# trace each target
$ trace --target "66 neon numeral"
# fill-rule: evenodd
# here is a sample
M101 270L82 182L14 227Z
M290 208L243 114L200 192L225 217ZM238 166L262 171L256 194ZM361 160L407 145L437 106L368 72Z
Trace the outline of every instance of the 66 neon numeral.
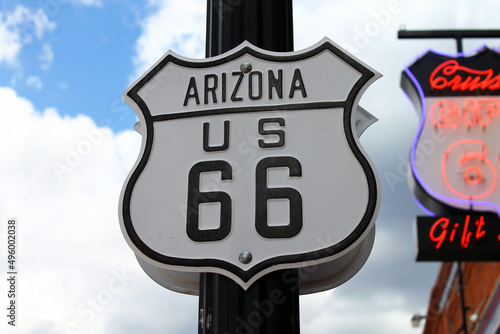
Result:
M302 197L296 189L286 187L274 188L267 187L267 170L271 168L288 167L290 177L302 177L301 163L294 157L282 156L284 157L266 157L257 163L255 177L255 227L258 234L265 238L290 238L298 234L302 228ZM232 166L228 162L221 160L197 162L190 170L188 180L188 197L187 234L190 239L197 242L218 241L222 240L230 234L232 223L232 199L227 193L220 191L200 192L200 173L217 171L221 172L221 180L233 180ZM288 225L268 226L268 216L267 201L273 199L289 199L289 213L290 220ZM200 229L199 215L200 205L204 203L216 203L220 203L220 224L218 228L212 229Z
M449 190L459 197L469 199L478 199L489 195L495 188L497 181L497 173L493 164L487 157L487 144L483 141L472 139L463 139L451 144L445 153L442 160L442 173L444 181ZM459 173L453 168L455 165L460 167ZM456 174L463 175L463 178L456 178Z

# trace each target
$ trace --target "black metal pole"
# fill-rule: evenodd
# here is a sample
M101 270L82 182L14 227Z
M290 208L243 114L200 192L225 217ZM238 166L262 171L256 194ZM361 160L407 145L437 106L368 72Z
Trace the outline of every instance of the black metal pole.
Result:
M250 1L240 0L208 0L207 17L206 57L212 57L228 51L237 46L246 40L259 47L267 50L280 52L293 51L293 33L292 0L254 0Z
M199 334L272 334L279 333L300 334L299 315L299 282L298 269L277 271L266 275L257 281L246 291L229 278L219 274L205 273L200 275L199 316ZM292 0L208 0L207 15L206 57L212 57L230 50L246 40L261 48L277 52L293 51L293 35Z
M450 38L455 39L456 43L457 50L458 54L463 52L463 47L462 40L465 38L500 38L500 30L418 30L414 31L408 30L398 30L398 39L427 39L446 38Z

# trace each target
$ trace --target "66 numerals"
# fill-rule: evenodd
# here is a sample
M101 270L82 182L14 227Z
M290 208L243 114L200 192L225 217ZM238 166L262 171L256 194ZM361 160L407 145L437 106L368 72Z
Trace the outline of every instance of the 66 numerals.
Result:
M257 163L255 174L255 228L258 234L265 238L290 238L298 234L302 228L302 196L296 189L285 187L271 188L267 187L267 169L272 168L288 167L290 177L302 177L302 168L300 163L295 157L284 156L280 157L268 157L261 160ZM188 182L188 195L187 234L190 239L197 242L218 241L222 240L228 236L232 227L232 198L226 192L218 191L204 192L200 190L200 173L220 171L222 180L233 180L232 166L227 162L222 160L197 162L189 171ZM289 225L272 226L268 225L268 211L267 202L274 199L289 199ZM199 212L201 203L220 203L220 223L218 228L212 229L200 229Z

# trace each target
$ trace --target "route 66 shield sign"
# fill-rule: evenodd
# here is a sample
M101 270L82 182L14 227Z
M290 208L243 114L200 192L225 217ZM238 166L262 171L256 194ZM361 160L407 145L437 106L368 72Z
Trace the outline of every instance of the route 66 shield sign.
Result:
M463 213L469 211L488 211L500 213L500 200L497 177L500 148L498 133L500 126L500 52L486 48L482 48L469 54L446 55L428 51L402 73L402 87L406 91L421 114L420 124L411 151L411 166L414 179L414 191L417 198L427 209L437 214Z
M349 279L362 267L372 248L375 222L380 199L377 175L369 159L360 146L355 125L357 105L363 91L381 75L352 57L329 40L325 39L316 45L300 52L280 53L265 51L246 42L229 52L210 59L187 59L169 52L124 93L124 100L137 112L142 140L140 155L123 188L120 203L120 220L123 233L145 271L158 283L175 291L197 294L199 272L213 272L228 276L245 289L266 273L283 269L300 268L300 293L308 293L333 288Z

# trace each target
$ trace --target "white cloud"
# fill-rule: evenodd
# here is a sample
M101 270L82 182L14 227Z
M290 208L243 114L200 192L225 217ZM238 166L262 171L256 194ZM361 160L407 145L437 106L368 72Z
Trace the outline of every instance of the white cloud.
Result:
M55 29L56 24L48 18L47 14L41 9L37 10L25 7L21 5L17 5L13 12L0 12L0 63L5 63L11 65L15 64L23 46L32 42L34 38L41 40L44 34Z
M164 53L170 49L184 56L189 57L202 58L204 54L205 24L206 6L200 4L200 2L195 0L178 1L162 0L152 1L151 15L141 20L140 25L142 29L142 33L136 42L133 62L135 66L135 70L131 78L133 82L140 76L150 67L163 56Z
M8 14L5 19L6 25L13 28L14 31L19 34L19 37L27 42L30 42L34 35L37 39L41 39L44 33L52 30L56 28L56 24L50 20L45 12L41 9L37 9L37 10L18 5L13 12Z
M44 70L48 70L51 66L54 58L54 54L52 48L50 44L45 43L42 47L42 52L38 57L38 58L41 62L41 68Z
M0 88L0 114L3 120L0 124L0 184L0 235L5 240L6 220L12 216L18 219L19 278L18 293L19 316L16 328L10 328L5 321L0 323L0 333L60 333L76 327L83 333L108 333L108 322L117 323L115 314L129 314L130 301L142 299L146 296L154 304L180 299L178 305L186 305L186 300L166 291L155 296L143 288L154 286L148 277L143 273L121 234L117 216L118 198L124 179L137 155L141 137L131 130L115 134L108 129L99 127L87 116L63 117L53 108L38 112L30 101L20 97L11 88ZM148 317L148 311L139 308L134 310L134 318L126 322L136 327ZM67 167L62 174L57 174L54 165ZM160 322L177 320L168 316ZM2 282L0 286L5 292L6 286ZM158 326L154 321L150 326Z
M13 64L22 47L22 43L20 42L17 34L13 33L5 23L0 21L0 63L4 62L9 64ZM0 20L2 18L0 15Z
M26 85L32 87L33 87L38 90L39 90L42 88L42 84L43 85L41 80L40 77L36 76L29 76L26 81Z

